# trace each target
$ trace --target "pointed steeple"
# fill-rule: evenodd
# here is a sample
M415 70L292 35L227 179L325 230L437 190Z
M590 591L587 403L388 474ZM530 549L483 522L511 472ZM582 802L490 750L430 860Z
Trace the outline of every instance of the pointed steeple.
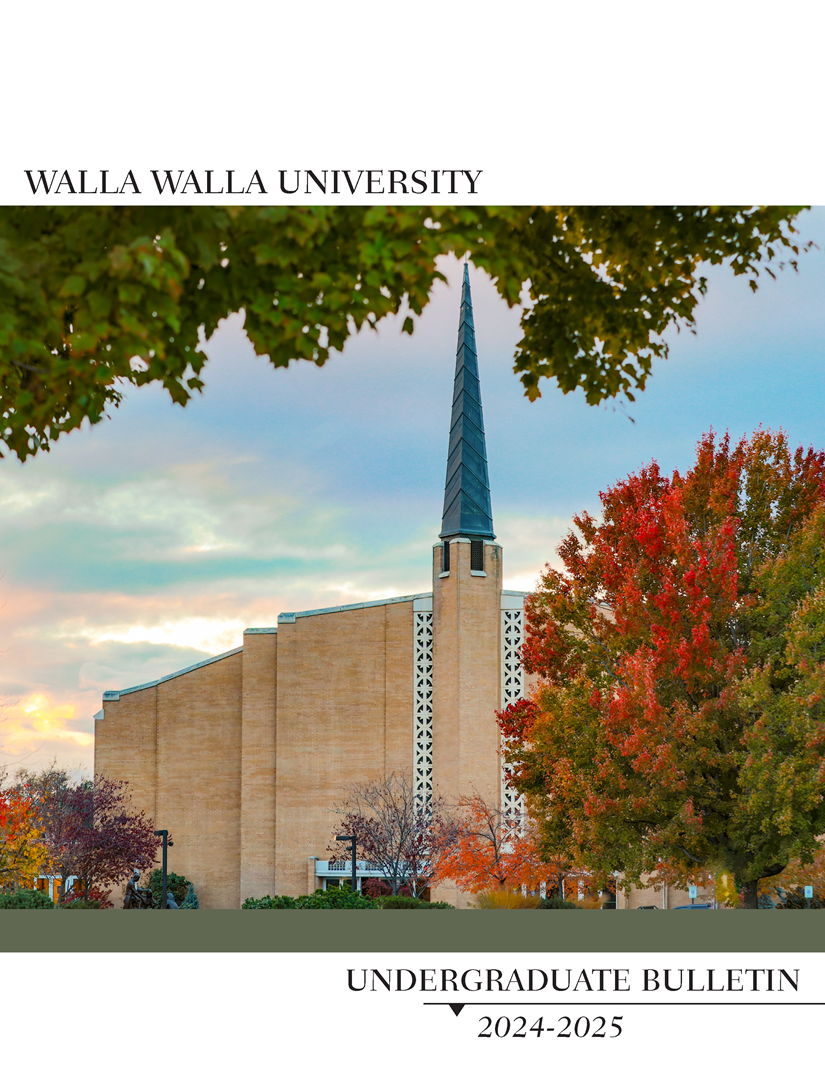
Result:
M459 320L457 354L442 526L440 539L462 536L484 539L494 539L488 471L483 422L468 267L465 262Z

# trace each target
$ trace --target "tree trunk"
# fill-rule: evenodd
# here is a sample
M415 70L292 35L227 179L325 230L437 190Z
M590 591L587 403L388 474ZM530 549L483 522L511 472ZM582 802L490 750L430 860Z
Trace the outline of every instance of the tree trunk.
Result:
M747 909L758 909L758 895L757 890L758 884L758 880L753 880L742 883L744 891L743 907Z

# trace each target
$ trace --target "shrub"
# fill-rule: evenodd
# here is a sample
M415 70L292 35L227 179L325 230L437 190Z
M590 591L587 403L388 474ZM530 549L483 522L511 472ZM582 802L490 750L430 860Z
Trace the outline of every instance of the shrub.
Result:
M377 905L382 909L415 909L426 908L428 903L416 898L398 895L387 895L375 899Z
M311 895L304 895L296 898L286 895L258 898L247 898L241 907L245 909L360 909L368 908L372 909L380 907L369 899L346 888L331 888L327 890L317 890Z
M577 900L577 907L590 910L600 910L603 902L599 897L586 896L586 897Z
M578 909L582 906L571 900L558 897L544 897L536 907L543 909Z
M397 895L377 898L376 902L380 908L385 909L453 909L456 907L444 902L429 902L419 898L415 898L406 896Z
M79 897L69 901L65 901L59 908L66 909L100 909L104 906L98 901L91 899L87 900Z
M47 894L35 889L21 889L13 893L0 895L0 909L52 909L56 907L53 901Z
M297 907L297 898L284 895L272 897L268 895L261 898L247 898L242 905L242 909L293 909Z
M199 904L198 899L192 884L190 882L186 896L179 907L182 909L199 909Z
M484 909L534 909L539 907L539 903L542 899L537 896L528 896L519 891L503 889L490 889L479 893L476 897L475 902L476 907Z
M347 888L331 888L327 890L316 890L312 895L308 895L298 898L297 908L304 909L361 909L366 908L373 909L379 907L373 901Z
M179 908L186 896L190 880L173 872L167 872L167 890L171 892ZM161 869L154 869L151 873L148 880L148 887L153 891L156 908L162 908L162 890L163 878Z
M454 909L455 905L448 905L448 901L426 901L419 897L402 897L400 894L393 897L381 897L375 898L379 909Z

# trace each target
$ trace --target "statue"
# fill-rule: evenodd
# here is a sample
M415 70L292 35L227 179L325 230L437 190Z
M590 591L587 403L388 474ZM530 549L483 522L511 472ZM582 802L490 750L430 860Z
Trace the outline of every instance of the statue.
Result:
M154 908L154 895L150 889L143 889L137 886L140 873L138 869L134 869L134 873L127 884L123 905L123 909L149 909Z
M175 899L171 890L167 890L167 896L166 909L178 909L179 907Z

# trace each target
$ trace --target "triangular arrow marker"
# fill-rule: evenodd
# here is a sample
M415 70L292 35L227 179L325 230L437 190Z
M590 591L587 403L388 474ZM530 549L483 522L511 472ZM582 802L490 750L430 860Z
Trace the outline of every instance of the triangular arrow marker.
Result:
M464 1003L449 1003L449 1006L453 1012L456 1017L459 1015L464 1007Z

